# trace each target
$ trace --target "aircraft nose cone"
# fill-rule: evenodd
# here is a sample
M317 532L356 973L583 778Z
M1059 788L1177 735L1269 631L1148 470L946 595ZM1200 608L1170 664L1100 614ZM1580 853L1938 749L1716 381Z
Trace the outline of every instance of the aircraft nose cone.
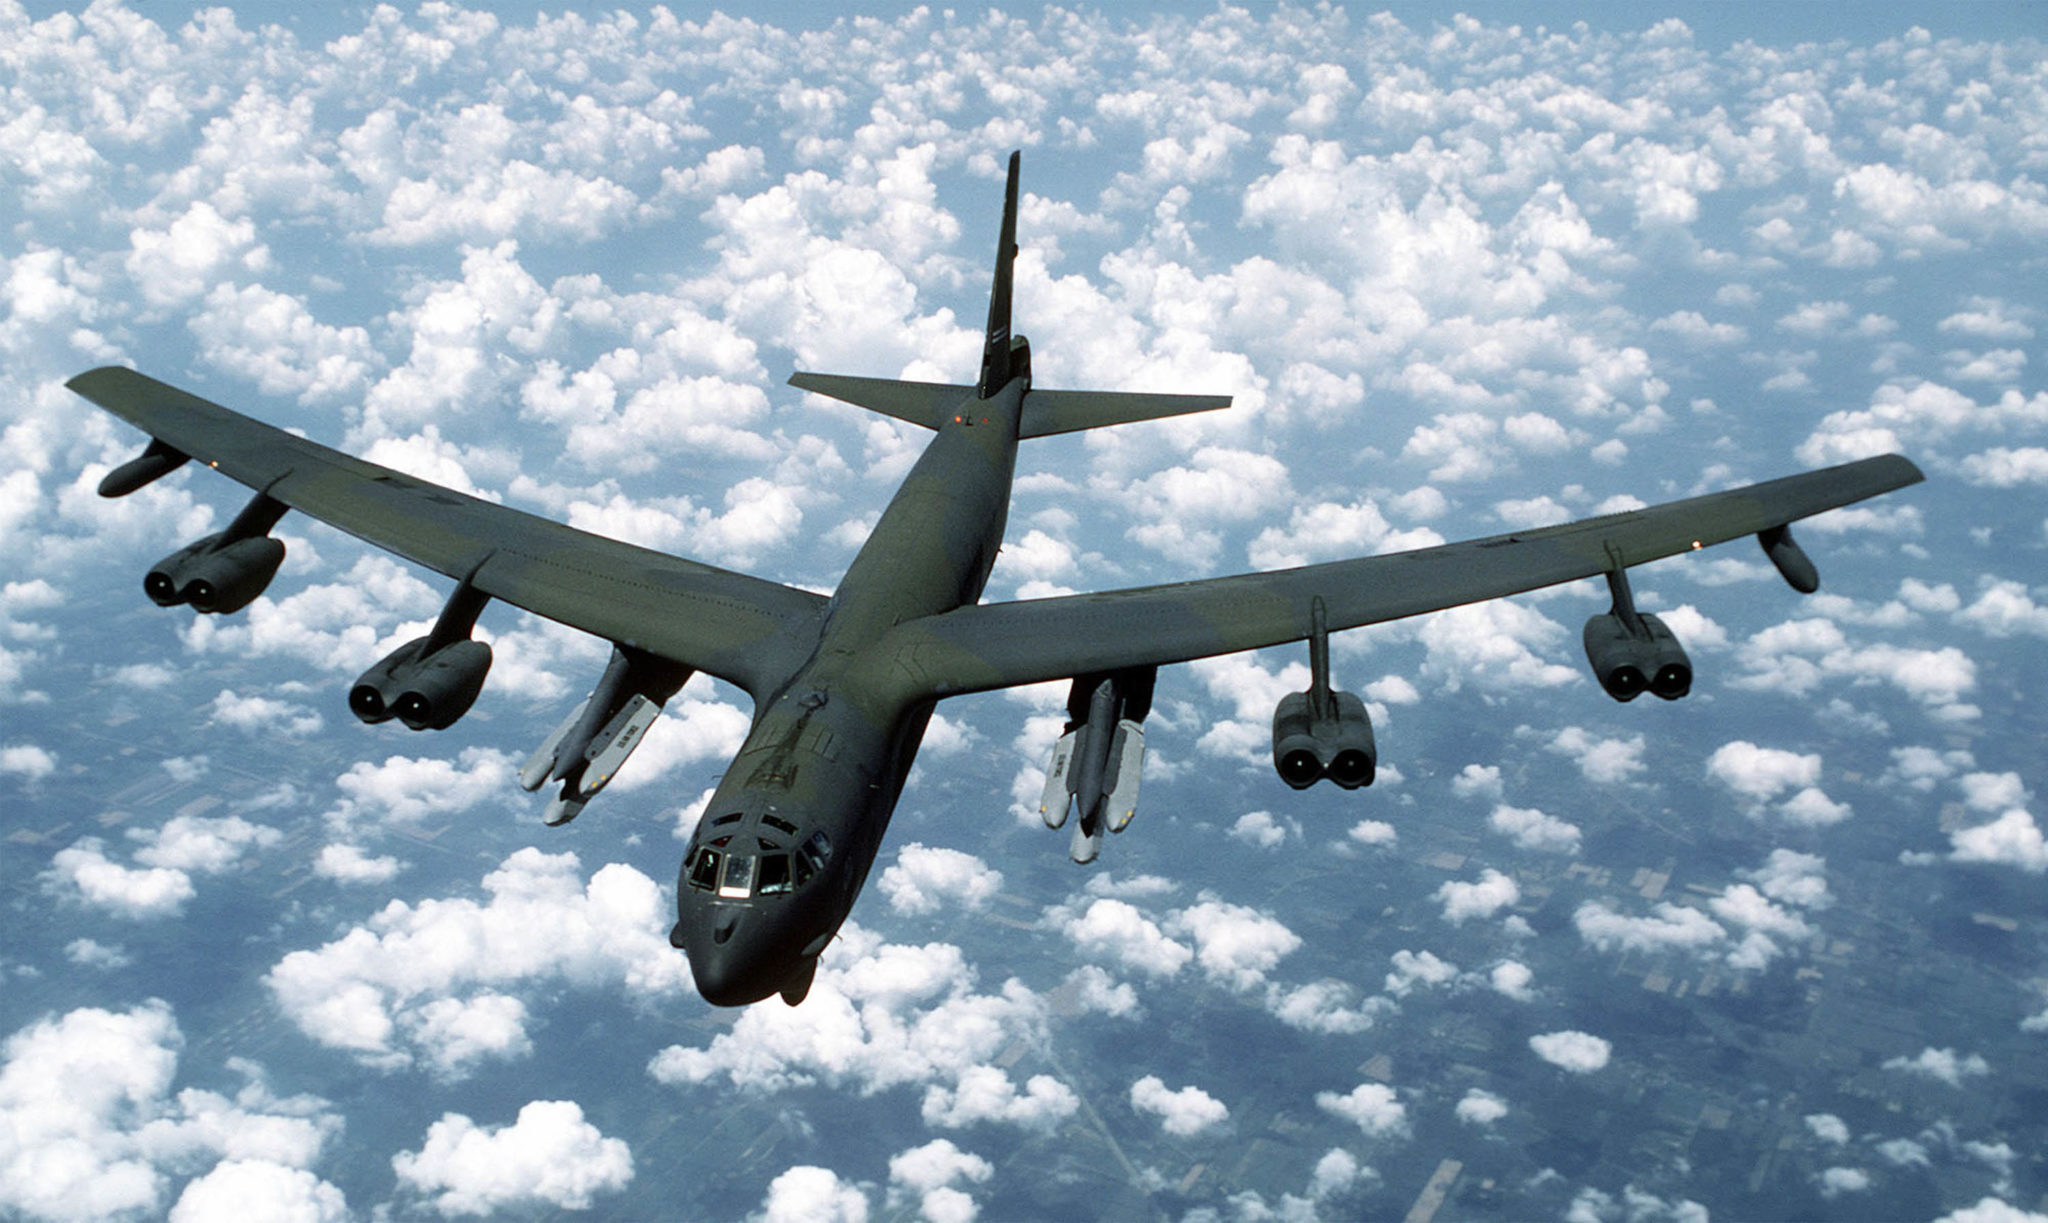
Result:
M696 987L707 1002L717 1006L732 1007L742 1006L763 1000L776 993L779 987L778 981L755 965L745 963L735 956L714 952L708 955L690 957Z
M737 1007L763 1000L779 991L783 974L777 972L738 935L746 923L740 914L718 913L689 929L678 923L679 939L672 936L672 943L680 943L689 960L696 987L706 1001L716 1006Z

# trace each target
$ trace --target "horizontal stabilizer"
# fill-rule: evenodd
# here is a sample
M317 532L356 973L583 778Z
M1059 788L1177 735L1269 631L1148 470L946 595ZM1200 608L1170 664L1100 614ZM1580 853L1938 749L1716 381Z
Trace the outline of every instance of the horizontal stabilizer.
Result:
M1221 409L1231 405L1231 396L1031 389L1024 398L1018 437L1032 438ZM973 386L801 372L788 379L791 385L935 430L963 403L975 397Z
M798 372L789 379L790 384L801 389L863 407L891 417L934 430L938 429L945 416L965 400L974 396L975 388L971 386L917 382L854 376Z
M1042 437L1119 424L1145 421L1226 408L1233 402L1231 396L1164 394L1033 389L1025 396L1019 428L1019 438Z

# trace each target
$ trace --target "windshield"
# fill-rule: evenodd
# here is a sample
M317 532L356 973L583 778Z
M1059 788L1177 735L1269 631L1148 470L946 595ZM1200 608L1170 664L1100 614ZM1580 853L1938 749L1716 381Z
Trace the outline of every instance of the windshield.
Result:
M723 877L717 893L724 898L745 898L751 894L756 860L752 854L732 854L727 857Z
M686 862L685 875L690 886L700 890L716 892L721 899L745 899L755 895L781 895L796 891L821 872L833 852L829 836L819 830L791 852L778 839L726 833L697 848ZM785 820L766 818L762 822L793 836L799 831ZM736 822L739 816L729 816L713 821L714 826Z

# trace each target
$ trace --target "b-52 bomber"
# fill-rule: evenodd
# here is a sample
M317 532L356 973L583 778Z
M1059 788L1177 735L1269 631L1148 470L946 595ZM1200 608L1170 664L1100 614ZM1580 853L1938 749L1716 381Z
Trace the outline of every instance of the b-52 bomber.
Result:
M1028 340L1010 333L1019 156L1011 154L979 378L969 386L798 372L791 384L931 429L933 435L830 597L599 537L376 465L256 421L124 367L102 367L71 378L69 388L150 435L146 450L102 479L102 495L125 496L194 458L256 492L226 528L170 555L148 570L144 590L155 603L223 615L248 606L276 574L285 549L269 532L296 509L456 582L432 631L369 668L349 693L350 710L367 723L395 719L414 730L447 728L474 704L492 659L471 631L492 598L611 641L613 656L591 695L557 727L521 772L527 789L559 784L545 820L563 824L605 786L678 688L698 670L737 686L755 701L750 729L700 818L679 871L673 945L687 953L698 991L712 1004L737 1007L777 995L796 1005L866 880L936 704L947 697L1049 681L1071 681L1067 725L1049 760L1043 812L1049 826L1074 822L1072 858L1085 863L1133 816L1156 669L1201 658L1307 640L1314 682L1279 703L1273 723L1274 766L1287 785L1302 789L1326 778L1347 790L1372 782L1377 752L1365 704L1329 686L1329 633L1602 575L1611 587L1612 609L1587 621L1583 644L1595 677L1614 699L1684 696L1692 667L1670 628L1633 604L1627 568L1751 534L1792 587L1811 593L1819 579L1787 524L1922 480L1906 457L1883 456L1629 512L1416 550L1186 582L1014 602L980 603L1003 536L1021 440L1228 407L1229 397L1053 390L1034 385Z

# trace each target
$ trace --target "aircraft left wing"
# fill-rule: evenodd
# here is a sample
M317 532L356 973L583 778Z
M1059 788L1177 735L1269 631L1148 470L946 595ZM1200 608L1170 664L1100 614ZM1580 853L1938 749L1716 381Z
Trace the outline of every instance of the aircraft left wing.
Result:
M1384 622L1586 578L1752 534L1918 482L1924 475L1903 456L1887 455L1634 511L1422 549L1282 570L1063 597L971 606L899 625L884 642L889 664L910 691L945 696L1143 666L1167 664L1304 640L1312 633L1312 605L1321 600L1330 631Z
M825 599L809 592L605 538L382 467L275 428L124 367L104 367L78 375L66 384L72 391L150 434L153 444L205 464L277 501L428 569L469 583L477 591L552 620L717 676L751 692L798 622L821 615Z

